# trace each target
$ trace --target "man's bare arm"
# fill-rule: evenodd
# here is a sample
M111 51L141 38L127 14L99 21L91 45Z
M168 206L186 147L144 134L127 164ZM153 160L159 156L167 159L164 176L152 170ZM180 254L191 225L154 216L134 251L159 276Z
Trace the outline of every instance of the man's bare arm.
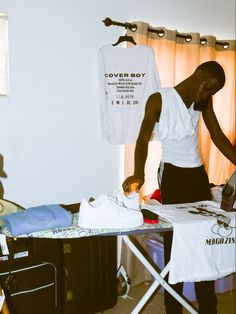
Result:
M143 185L144 181L144 170L148 152L148 144L155 124L159 119L160 114L161 110L161 96L158 92L150 96L147 102L145 110L145 114L140 130L136 144L135 150L135 154L134 158L135 162L134 171L134 175L129 177L125 180L123 184L123 188L125 192L130 192L131 183L138 182L138 190Z
M217 147L224 155L227 158L234 164L236 164L236 153L235 149L229 140L225 135L222 130L215 115L213 108L212 102L212 98L210 98L209 101L207 108L203 112L203 118L207 128L209 130L211 138L214 143Z

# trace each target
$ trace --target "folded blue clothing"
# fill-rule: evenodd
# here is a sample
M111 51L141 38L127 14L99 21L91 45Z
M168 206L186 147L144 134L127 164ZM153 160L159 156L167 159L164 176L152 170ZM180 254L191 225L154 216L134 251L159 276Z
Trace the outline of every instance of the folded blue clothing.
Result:
M26 234L38 231L41 231L58 227L69 227L72 223L72 214L60 206L58 205L40 205L42 206L32 207L27 209L21 212L17 212L9 215L2 216L1 218L4 222L4 227L7 227L13 236L16 236L22 234Z

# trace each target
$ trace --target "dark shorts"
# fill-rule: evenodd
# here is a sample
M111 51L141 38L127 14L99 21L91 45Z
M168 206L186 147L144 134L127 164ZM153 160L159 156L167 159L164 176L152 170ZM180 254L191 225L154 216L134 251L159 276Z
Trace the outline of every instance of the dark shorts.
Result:
M175 166L169 163L164 163L164 167L159 167L159 178L161 175L160 185L161 195L163 204L171 204L193 202L207 200L211 200L211 195L209 181L204 166L197 167L193 168L183 168Z

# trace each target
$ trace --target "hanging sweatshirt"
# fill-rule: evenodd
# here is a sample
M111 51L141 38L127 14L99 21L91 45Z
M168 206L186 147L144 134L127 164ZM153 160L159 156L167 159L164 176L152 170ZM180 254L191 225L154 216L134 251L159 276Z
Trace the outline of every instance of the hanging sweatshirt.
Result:
M198 167L202 165L198 147L198 132L199 112L193 109L193 103L188 109L182 99L175 89L170 87L157 90L157 92L161 94L162 104L161 114L158 122L155 127L156 138L161 141L162 147L162 151L161 162L170 163L178 167Z
M157 90L160 86L160 81L155 62L154 52L151 47L140 45L135 45L129 48L117 46L108 45L100 48L98 54L99 72L100 94L100 103L101 121L102 137L111 144L118 144L135 143L139 132L145 109L146 102L149 96Z

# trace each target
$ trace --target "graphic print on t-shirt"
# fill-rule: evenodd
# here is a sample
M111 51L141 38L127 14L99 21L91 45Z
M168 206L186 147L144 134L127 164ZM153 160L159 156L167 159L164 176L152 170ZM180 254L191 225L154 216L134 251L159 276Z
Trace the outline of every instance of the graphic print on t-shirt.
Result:
M231 219L228 217L222 214L220 214L211 210L211 211L206 208L205 209L203 204L201 207L195 207L194 210L189 210L188 212L195 215L199 215L207 217L215 217L216 219L216 223L214 223L211 229L212 232L223 238L224 237L229 237L232 233L234 228L236 227L231 224ZM221 240L220 243L223 243Z
M108 104L113 105L122 105L122 106L126 105L130 106L131 105L136 106L140 104L141 100L141 95L146 74L147 73L105 73L106 83L106 96Z

